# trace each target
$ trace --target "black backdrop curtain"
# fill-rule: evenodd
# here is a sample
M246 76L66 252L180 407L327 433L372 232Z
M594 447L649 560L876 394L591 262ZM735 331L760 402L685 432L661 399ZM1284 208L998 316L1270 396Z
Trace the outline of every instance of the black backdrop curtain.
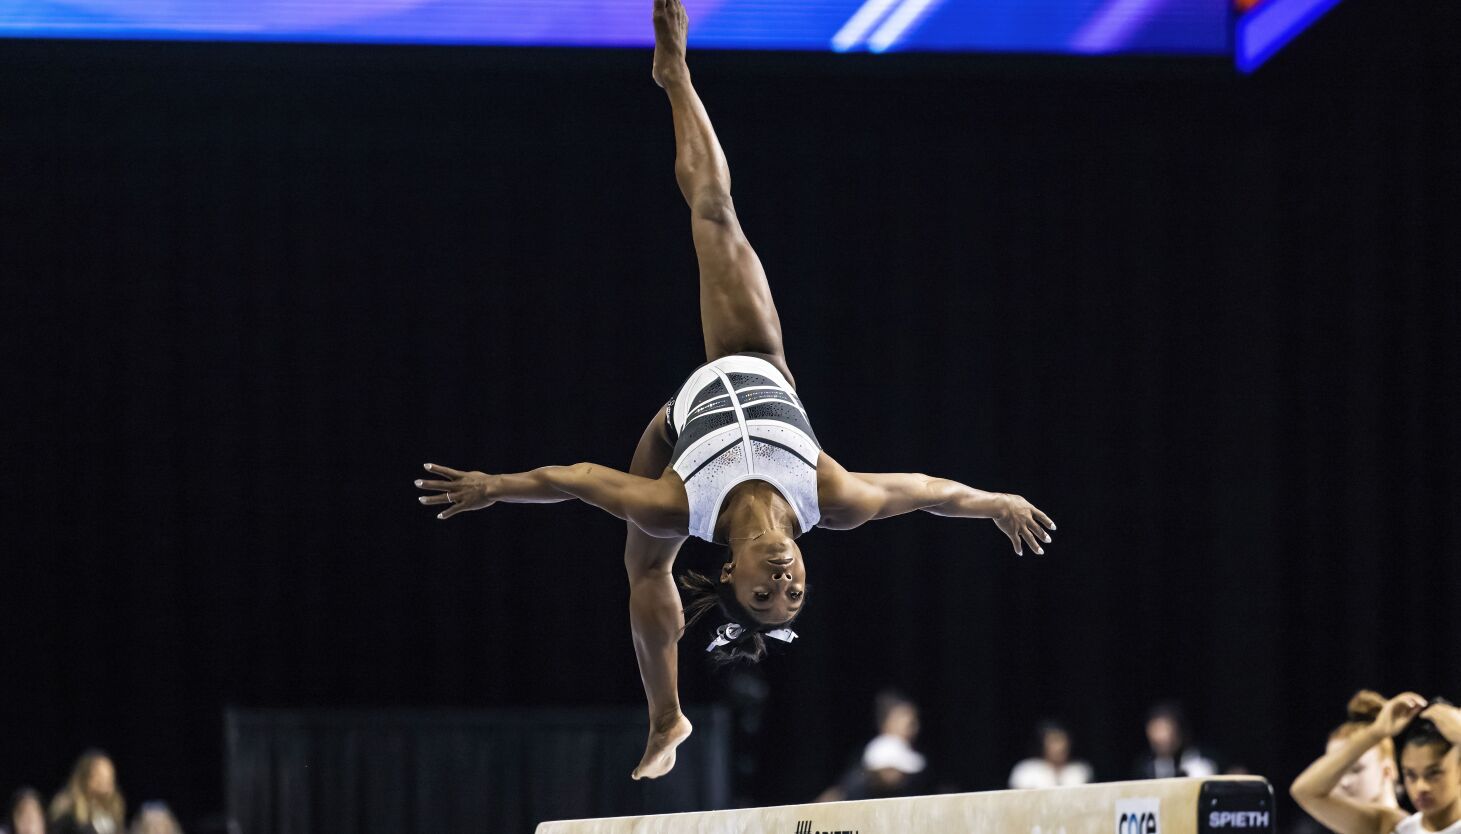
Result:
M801 392L827 450L852 469L926 471L1029 496L1061 524L1048 557L1016 559L990 524L917 517L803 539L813 587L796 646L761 670L771 690L740 797L758 804L805 800L827 784L869 734L872 693L895 683L923 702L928 756L948 786L999 787L1039 716L1062 715L1102 778L1125 776L1151 699L1182 697L1208 747L1283 782L1315 751L1354 687L1458 692L1458 402L1461 248L1452 222L1459 165L1455 5L1350 1L1253 78L1211 61L697 54L695 76L728 151L741 217L772 278ZM0 784L57 784L82 745L111 748L132 798L165 797L190 814L221 807L220 706L632 706L641 696L626 624L620 523L583 506L504 507L438 524L413 498L422 461L502 472L585 459L624 466L642 426L701 355L687 214L672 181L670 116L641 52L3 42L0 46L0 344L4 357L6 694ZM681 685L692 704L722 697L691 635ZM714 566L713 549L688 547L683 565Z
M604 708L588 710L410 711L373 710L327 711L230 710L224 718L228 815L243 831L279 834L446 834L491 831L530 834L541 821L690 811L725 807L730 801L730 715L721 709L691 713L697 744L684 749L674 770L663 779L628 782L624 762L636 762L645 742L642 710Z

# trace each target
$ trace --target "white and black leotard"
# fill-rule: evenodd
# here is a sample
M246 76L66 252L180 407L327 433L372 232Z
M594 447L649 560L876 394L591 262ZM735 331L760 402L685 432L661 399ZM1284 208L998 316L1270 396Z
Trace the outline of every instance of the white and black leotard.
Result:
M733 487L747 480L762 480L774 486L793 508L802 532L810 530L820 519L817 486L817 462L821 450L803 405L784 375L766 360L750 355L727 355L696 369L666 406L666 421L670 439L675 445L670 466L684 481L690 513L689 534L714 543L714 530L724 500Z

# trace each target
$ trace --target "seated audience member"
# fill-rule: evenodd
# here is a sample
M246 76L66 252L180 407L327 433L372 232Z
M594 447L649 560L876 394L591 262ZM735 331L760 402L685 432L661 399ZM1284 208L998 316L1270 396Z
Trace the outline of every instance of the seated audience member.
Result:
M1337 834L1461 834L1461 710L1438 698L1429 702L1414 693L1405 693L1388 700L1370 723L1352 733L1308 767L1291 785L1291 795L1307 813ZM1352 770L1367 754L1388 740L1397 739L1399 771L1406 792L1417 812L1409 815L1393 803L1361 801L1337 789Z
M1009 788L1020 789L1047 788L1088 784L1093 778L1092 768L1085 762L1070 759L1071 745L1069 733L1058 721L1046 720L1039 723L1036 732L1037 756L1023 760L1014 767L1009 777Z
M11 798L3 825L0 829L10 834L46 834L45 816L40 794L32 788L26 787L15 792Z
M1149 712L1145 730L1149 746L1149 752L1135 763L1133 778L1140 779L1187 777L1208 777L1218 773L1218 766L1189 742L1182 709L1178 704L1171 702L1156 704Z
M161 802L147 802L141 806L130 828L130 834L183 834L181 827L167 805Z
M823 792L816 801L838 801L915 795L921 788L919 777L927 766L924 757L913 749L912 744L920 729L917 706L911 700L894 691L884 691L878 695L875 704L880 734L868 743L858 764L849 770L838 784Z
M92 750L83 754L76 763L66 786L53 798L50 810L51 834L121 834L125 820L125 801L117 786L114 766L110 758L100 751Z

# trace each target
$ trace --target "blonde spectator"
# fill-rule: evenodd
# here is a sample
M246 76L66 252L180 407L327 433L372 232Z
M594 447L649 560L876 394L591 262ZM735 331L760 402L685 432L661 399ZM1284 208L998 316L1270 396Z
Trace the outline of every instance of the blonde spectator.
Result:
M51 800L50 815L52 834L121 834L125 819L125 800L117 786L114 765L108 756L100 751L93 750L85 752L76 762L66 786Z

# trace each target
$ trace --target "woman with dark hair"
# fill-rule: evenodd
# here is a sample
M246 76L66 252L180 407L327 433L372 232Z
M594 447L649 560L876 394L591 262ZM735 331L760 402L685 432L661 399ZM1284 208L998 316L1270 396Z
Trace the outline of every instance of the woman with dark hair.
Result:
M1071 740L1069 732L1061 722L1046 718L1037 724L1035 735L1035 755L1016 764L1010 774L1008 784L1011 789L1035 789L1083 785L1093 781L1093 772L1089 764L1071 757Z
M829 802L911 796L924 792L926 784L926 758L912 747L920 731L920 718L917 704L899 691L889 689L878 692L874 702L874 711L879 734L867 743L856 763L846 771L836 784L823 791L814 801Z
M91 750L82 754L77 761L66 785L53 799L50 810L51 831L57 834L122 834L125 816L125 799L117 787L114 765L108 756L101 751Z
M692 730L679 708L676 686L676 643L686 624L716 607L730 620L719 627L710 647L721 660L757 660L765 654L765 638L792 641L791 624L806 601L806 569L796 539L812 528L851 529L869 521L921 510L939 515L993 519L1019 554L1026 545L1039 554L1056 525L1021 496L979 491L957 482L918 474L852 473L824 452L817 441L785 357L779 317L761 263L743 233L731 197L728 167L709 118L691 82L685 59L688 22L681 0L655 0L653 78L670 97L676 145L675 177L688 206L699 269L701 323L708 362L695 371L643 431L628 473L589 463L494 475L425 464L440 480L417 480L416 486L439 494L421 497L422 504L446 505L439 518L500 503L545 503L579 499L629 522L626 561L631 587L631 627L651 715L651 738L634 778L661 776L674 765L674 749ZM729 555L716 578L690 574L681 582L689 599L683 609L670 569L682 542L690 536L729 545Z
M1350 733L1343 745L1333 748L1298 776L1291 787L1291 795L1307 813L1338 834L1461 834L1461 717L1461 711L1440 698L1429 702L1414 693L1405 693L1388 700L1366 727ZM1335 790L1353 766L1372 749L1395 737L1399 764L1405 790L1417 812L1411 815L1389 803L1359 801Z
M1147 753L1137 760L1132 775L1137 779L1156 779L1178 777L1203 777L1215 775L1218 771L1218 765L1191 742L1184 710L1179 702L1167 701L1157 703L1148 711L1145 732L1149 747Z

